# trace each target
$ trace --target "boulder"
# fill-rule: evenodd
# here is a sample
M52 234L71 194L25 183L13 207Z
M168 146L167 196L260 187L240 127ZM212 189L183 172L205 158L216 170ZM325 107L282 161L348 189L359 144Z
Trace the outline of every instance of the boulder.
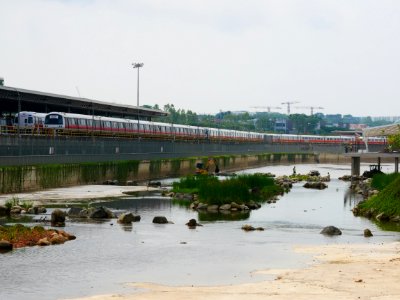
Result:
M110 219L115 217L115 215L108 209L104 207L100 206L101 207L97 207L92 210L89 215L89 218L94 219Z
M167 224L168 222L167 218L164 216L157 216L153 218L153 223L160 224Z
M52 245L57 244L61 244L65 243L68 239L61 234L55 233L51 236L51 237L49 241Z
M239 209L242 210L249 210L249 207L244 204L241 204Z
M320 189L320 190L324 189L328 187L324 182L316 181L318 182L308 182L303 185L303 187L307 188L316 189Z
M13 206L10 211L11 214L20 214L22 210L23 209L19 206Z
M73 235L68 233L63 230L57 230L57 232L60 236L61 235L67 239L65 240L75 240L76 238L77 237Z
M317 170L312 170L306 175L311 176L320 176L320 172Z
M207 210L208 211L214 211L212 212L218 211L219 207L218 205L208 205Z
M47 246L51 245L51 244L47 238L47 237L40 239L37 243L38 246Z
M219 208L219 210L230 210L231 209L231 205L229 204L223 204L225 205L221 205Z
M59 209L56 209L52 212L51 217L51 225L56 227L60 227L65 226L65 219L66 213L63 211Z
M199 203L196 201L195 201L191 203L189 207L189 208L194 210L198 208Z
M246 224L247 225L243 225L241 228L242 230L247 231L252 231L256 230L253 226Z
M118 218L118 223L125 224L131 224L132 222L136 222L140 221L140 217L139 215L135 215L130 212L129 213L125 213L121 214Z
M79 217L77 218L81 217L81 212L84 210L80 207L72 207L68 210L67 215L70 217Z
M7 207L6 207L2 205L0 205L0 217L8 215L7 214Z
M33 206L33 207L35 214L43 214L47 212L47 210L44 206L38 205L37 205Z
M237 210L241 209L241 206L235 202L231 202L231 209L236 209Z
M385 222L390 220L390 217L384 213L383 212L379 214L375 217L377 221Z
M331 236L336 235L340 235L342 234L341 230L334 226L328 226L324 228L323 229L320 233L322 234Z
M252 200L253 201L248 202L246 205L248 208L254 210L254 209L258 209L260 207L256 202Z
M197 228L195 227L197 226L204 226L198 223L197 222L195 219L190 219L188 223L185 224L191 229Z
M393 222L400 222L400 216L393 216L390 220Z
M13 244L12 244L9 242L5 240L0 240L0 252L5 252L13 250Z
M153 182L150 181L148 184L148 187L154 187L158 188L161 187L161 182L157 181Z
M200 210L207 209L208 205L204 203L198 203L198 204L196 209Z
M364 237L372 237L373 235L371 231L369 230L371 229L365 229L364 232Z

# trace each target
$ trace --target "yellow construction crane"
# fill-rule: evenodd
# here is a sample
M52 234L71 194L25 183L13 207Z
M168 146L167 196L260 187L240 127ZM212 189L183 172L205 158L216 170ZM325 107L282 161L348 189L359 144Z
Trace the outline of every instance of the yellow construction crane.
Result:
M319 109L317 110L324 109L323 107L311 106L299 106L301 107L297 107L295 108L304 109L310 109L311 117L314 113L314 109Z
M286 101L288 102L283 102L280 104L286 104L287 106L287 114L290 115L290 108L291 104L295 104L300 102L297 101Z
M267 106L254 106L250 108L263 109L267 109L267 112L270 113L271 111L271 109L281 109L281 107Z

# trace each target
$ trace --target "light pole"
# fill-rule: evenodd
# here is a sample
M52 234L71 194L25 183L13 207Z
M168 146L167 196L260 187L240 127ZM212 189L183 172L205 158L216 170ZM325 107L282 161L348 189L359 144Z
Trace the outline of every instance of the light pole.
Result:
M139 122L139 69L145 65L142 63L132 63L132 65L134 69L137 68L137 109L138 127L138 134L140 133Z

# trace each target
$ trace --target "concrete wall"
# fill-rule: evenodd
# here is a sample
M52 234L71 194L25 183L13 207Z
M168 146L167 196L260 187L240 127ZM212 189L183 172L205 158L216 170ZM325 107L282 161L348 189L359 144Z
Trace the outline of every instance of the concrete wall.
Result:
M128 181L145 181L194 174L196 162L206 162L208 157L197 157L199 158L176 159L154 160L105 162L72 164L60 164L48 165L4 167L0 168L0 193L8 193L32 191L51 188L90 184L101 184L107 180L118 180L120 184L124 184ZM277 153L266 153L254 155L237 155L213 156L217 161L221 172L238 170L250 168L278 164L312 163L318 161L318 156L313 154Z

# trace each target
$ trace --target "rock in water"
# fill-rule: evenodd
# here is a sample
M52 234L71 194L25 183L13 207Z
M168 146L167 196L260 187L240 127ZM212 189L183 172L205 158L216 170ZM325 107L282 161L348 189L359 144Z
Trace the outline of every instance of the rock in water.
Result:
M191 229L195 229L197 225L198 226L204 226L198 223L197 222L195 219L190 219L188 223L185 224Z
M324 228L320 233L322 234L331 236L336 235L340 235L342 234L341 230L334 226L328 226Z
M81 213L83 209L79 207L71 207L68 211L67 213L69 217L81 217L80 213Z
M364 230L364 237L372 237L373 235L371 231L370 232L370 228L369 230L368 228Z
M4 206L0 205L0 217L8 215L7 214L7 208Z
M168 222L167 218L163 216L157 216L153 218L153 223L160 224L167 224Z
M7 252L12 250L14 245L9 242L4 240L0 240L0 252Z
M60 227L65 226L65 212L59 209L56 209L52 212L51 217L51 225L53 226Z
M94 219L108 219L113 218L115 217L113 213L108 209L104 207L101 206L96 208L90 213L89 218Z
M130 224L135 221L135 217L130 211L129 213L125 213L121 214L118 218L118 223L125 224Z
M247 231L252 231L256 230L253 226L246 224L247 225L243 225L241 228L242 230Z

